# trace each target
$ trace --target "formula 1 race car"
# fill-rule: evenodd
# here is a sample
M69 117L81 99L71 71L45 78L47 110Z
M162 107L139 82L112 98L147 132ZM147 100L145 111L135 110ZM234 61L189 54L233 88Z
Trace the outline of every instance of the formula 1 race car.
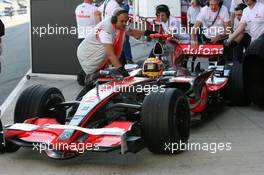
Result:
M130 77L123 78L110 69L99 73L100 77L96 79L95 86L79 101L72 101L66 102L60 90L56 88L42 85L35 85L25 89L19 97L15 107L14 124L2 126L0 122L0 152L15 152L21 147L33 147L33 150L42 150L49 158L60 159L72 158L88 151L99 152L107 152L119 149L122 154L130 152L135 153L146 147L152 152L159 154L178 153L182 151L180 145L188 142L190 131L190 125L191 115L202 113L213 103L222 99L222 90L227 94L234 88L238 88L232 94L231 100L240 104L248 102L243 89L239 86L241 82L235 79L240 67L235 64L231 66L210 65L207 70L203 70L198 63L195 68L193 63L190 71L184 62L192 55L205 57L214 56L221 57L223 46L219 45L215 46L219 50L213 50L210 45L203 45L203 52L190 53L187 45L179 45L171 53L162 42L157 42L153 50L155 57L151 57L145 60L141 68L136 68L136 64L125 67L130 71ZM166 39L171 36L164 34L152 34L152 38ZM74 107L78 108L73 115L67 115L68 111ZM170 149L167 145L173 145ZM210 52L205 52L208 48Z
M81 101L73 102L64 102L64 98L61 92L56 88L52 88L41 85L32 86L27 89L20 95L15 108L14 124L5 126L1 135L2 144L0 148L1 152L15 152L21 147L36 147L36 150L43 150L50 157L56 159L64 159L74 157L85 151L90 151L105 152L120 149L122 154L129 152L136 152L143 148L147 144L148 148L154 153L167 153L164 143L186 143L189 137L190 121L190 113L187 99L183 92L175 88L165 88L162 90L157 85L156 92L147 96L143 93L138 92L149 88L153 88L157 81L149 78L139 78L132 76L121 80L115 80L106 84L99 85L84 96ZM78 109L71 119L66 118L66 111L68 107L78 105ZM138 88L137 90L130 89L132 86Z

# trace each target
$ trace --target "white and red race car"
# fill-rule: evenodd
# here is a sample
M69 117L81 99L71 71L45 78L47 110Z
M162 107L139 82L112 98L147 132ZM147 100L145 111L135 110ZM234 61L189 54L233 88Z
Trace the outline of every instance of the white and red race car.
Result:
M189 69L183 63L185 59L194 56L210 57L215 56L221 59L222 54L221 50L223 46L219 45L213 48L218 48L217 55L210 45L200 46L207 49L191 53L188 45L179 45L169 57L172 57L173 66L167 66L168 57L165 46L158 41L154 48L155 58L148 58L140 69L134 65L126 68L131 71L129 77L123 78L113 74L112 70L103 71L99 74L103 77L97 79L95 87L85 94L81 100L65 102L63 95L59 89L42 85L35 85L28 88L20 95L15 107L14 124L2 126L0 122L0 152L15 152L21 147L32 147L43 152L48 156L55 159L64 159L76 157L85 151L106 152L119 149L122 154L129 152L135 153L146 147L153 153L177 153L182 151L179 145L188 142L190 131L190 121L192 115L204 113L210 105L224 99L223 90L231 102L241 105L250 103L243 88L243 83L236 77L240 74L241 68L239 64L220 66L216 64L209 66L207 70L193 68ZM165 34L153 34L151 38L170 38ZM71 115L67 115L69 109L74 107L78 109ZM178 146L171 149L167 149L168 145Z

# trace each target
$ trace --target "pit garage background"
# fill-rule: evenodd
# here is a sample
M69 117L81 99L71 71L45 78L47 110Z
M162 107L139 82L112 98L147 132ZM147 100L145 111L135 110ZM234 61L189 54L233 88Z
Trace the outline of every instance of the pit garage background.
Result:
M78 5L84 1L80 0L31 0L31 73L36 74L48 74L71 75L77 74L81 69L77 58L76 51L79 44L76 31L72 30L75 26L76 30L75 10ZM173 16L181 19L185 12L184 10L186 5L182 1L186 0L166 0L159 2L155 0L134 0L134 12L137 17L152 18L155 17L155 7L161 3L167 4L170 8ZM145 30L146 28L145 22L140 18L134 24L134 28ZM103 0L96 0L98 5Z
M76 50L78 46L78 42L77 35L66 34L48 35L48 34L40 36L34 29L40 29L40 27L46 27L51 26L56 27L64 27L69 29L76 26L75 15L75 7L83 1L81 0L31 0L31 52L32 56L31 61L32 73L43 74L60 74L71 75L75 74L80 71L80 66L76 54ZM49 30L52 32L52 29Z

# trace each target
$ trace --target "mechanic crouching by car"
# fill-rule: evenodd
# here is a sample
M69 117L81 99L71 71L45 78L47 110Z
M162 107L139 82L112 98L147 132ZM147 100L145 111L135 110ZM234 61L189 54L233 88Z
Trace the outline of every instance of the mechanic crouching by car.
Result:
M151 31L144 31L131 29L127 27L127 23L129 19L127 11L121 8L117 8L114 12L111 18L106 18L96 26L94 30L79 46L77 50L77 54L80 64L82 68L86 74L85 87L82 92L78 95L79 99L81 97L92 88L94 87L94 78L100 69L102 69L110 62L116 69L118 73L124 77L130 76L125 69L119 59L121 54L123 44L126 33L131 36L135 37L148 36L152 33L156 33Z
M246 50L250 44L251 40L251 38L249 34L248 33L247 28L242 36L241 34L242 39L238 39L241 41L235 46L234 51L234 60L241 62L243 56L244 50ZM233 28L235 31L238 27L241 20L242 14L243 14L243 10L247 7L247 5L243 3L239 4L235 7L234 12L236 21Z
M201 34L203 38L203 42L205 43L218 44L223 44L225 39L227 38L230 33L231 35L231 27L228 9L223 5L221 0L209 0L207 6L203 7L197 17L196 22L191 32L191 42L192 48L198 48L197 34ZM224 48L224 57L225 59L220 60L219 64L223 64L232 61L232 50L228 48ZM201 26L202 30L201 32L200 28Z

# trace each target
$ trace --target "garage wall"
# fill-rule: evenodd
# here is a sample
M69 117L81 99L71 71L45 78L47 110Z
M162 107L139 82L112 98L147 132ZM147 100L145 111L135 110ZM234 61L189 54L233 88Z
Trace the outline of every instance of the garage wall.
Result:
M57 74L62 74L71 75L75 74L80 70L80 66L78 62L76 54L76 50L78 46L78 40L72 27L76 26L75 17L75 13L74 13L76 6L82 2L81 0L31 0L31 37L32 59L32 73ZM64 29L60 28L58 27L64 27Z

